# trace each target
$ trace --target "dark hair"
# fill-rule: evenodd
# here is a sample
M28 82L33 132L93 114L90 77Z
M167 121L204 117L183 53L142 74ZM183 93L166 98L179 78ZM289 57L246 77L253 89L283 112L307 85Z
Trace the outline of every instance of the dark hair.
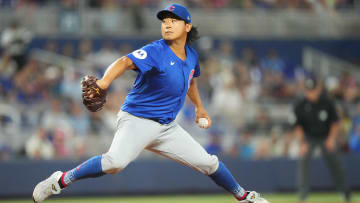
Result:
M187 33L187 37L186 42L187 44L191 44L200 38L199 34L198 29L197 27L193 26L191 30Z

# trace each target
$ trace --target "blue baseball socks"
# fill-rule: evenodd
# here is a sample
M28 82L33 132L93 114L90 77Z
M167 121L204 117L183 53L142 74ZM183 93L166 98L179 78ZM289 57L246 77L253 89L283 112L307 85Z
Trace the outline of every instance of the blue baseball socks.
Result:
M230 172L222 162L219 162L219 166L216 172L209 176L216 184L222 187L234 195L236 199L241 200L245 199L247 192L237 183L235 179Z
M77 180L92 177L97 177L101 176L105 174L102 170L101 161L101 156L95 156L86 161L77 167L69 171L63 173L61 177L58 182L61 188L65 188L66 187L73 182ZM232 176L230 172L222 162L219 162L219 166L216 172L209 176L216 184L222 187L235 196L238 200L242 200L246 197L247 193L236 181L234 177Z
M101 160L102 156L95 156L82 163L82 164L71 170L63 173L61 177L58 182L60 186L61 189L66 187L73 182L77 180L92 177L97 177L101 176L105 174L102 170Z

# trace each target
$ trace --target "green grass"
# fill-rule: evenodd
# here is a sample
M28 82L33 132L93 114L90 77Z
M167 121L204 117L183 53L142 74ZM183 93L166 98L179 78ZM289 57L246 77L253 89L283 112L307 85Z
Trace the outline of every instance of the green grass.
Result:
M162 196L140 197L87 197L65 198L53 198L44 202L45 203L236 203L233 197L229 195L198 195L190 196L182 195L178 196L174 195L172 196ZM342 203L340 195L336 193L317 193L311 195L309 199L308 203ZM297 198L295 194L266 194L263 196L272 203L298 203ZM33 201L30 199L4 200L0 199L0 202L13 203L30 203ZM357 194L353 194L353 203L360 203L360 193L355 193Z

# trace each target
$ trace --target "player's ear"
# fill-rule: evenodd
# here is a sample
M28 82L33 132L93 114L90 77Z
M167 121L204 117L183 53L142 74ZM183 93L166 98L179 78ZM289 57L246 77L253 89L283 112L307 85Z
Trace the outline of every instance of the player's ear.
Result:
M185 24L186 26L186 32L190 32L192 28L192 24L185 23L187 24Z

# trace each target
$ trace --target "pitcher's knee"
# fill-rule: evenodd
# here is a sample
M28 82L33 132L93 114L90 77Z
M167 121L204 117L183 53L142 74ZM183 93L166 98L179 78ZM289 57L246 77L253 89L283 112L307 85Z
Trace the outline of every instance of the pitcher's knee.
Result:
M207 176L212 174L215 173L218 168L219 164L219 160L218 160L217 156L213 155L210 155L200 163L197 167L200 172Z
M121 171L128 165L130 161L126 159L117 157L111 154L112 153L107 153L102 156L102 162L101 160L102 166L102 168L103 172L113 174L117 173Z

